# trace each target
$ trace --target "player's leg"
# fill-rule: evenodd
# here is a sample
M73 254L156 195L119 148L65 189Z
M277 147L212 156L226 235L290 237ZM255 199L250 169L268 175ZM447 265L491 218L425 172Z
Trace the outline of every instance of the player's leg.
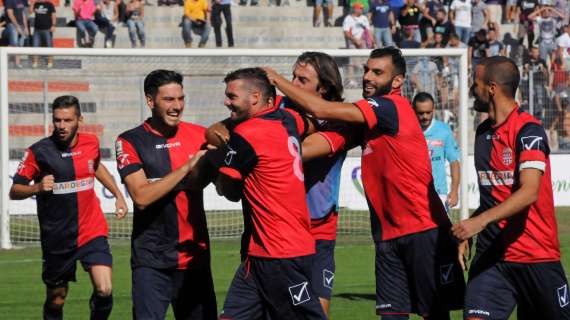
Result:
M175 291L172 302L173 311L176 319L217 320L217 310L216 299L210 266L203 268L192 268L188 270L176 270L174 283Z
M410 283L410 297L413 302L412 309L426 319L449 319L450 310L462 309L463 303L463 298L465 290L465 284L463 272L457 260L457 244L451 237L447 228L435 228L430 230L402 237L400 241L402 248L404 262Z
M507 263L513 277L513 283L516 287L519 298L518 300L517 319L521 320L540 319L548 320L561 319L570 319L570 294L566 277L562 266L560 262L546 262L542 263L525 264L521 263Z
M171 302L173 289L173 275L174 271L170 270L163 270L146 267L135 267L132 272L132 285L133 319L165 319L167 308Z
M253 276L262 296L263 302L267 304L267 312L270 319L316 319L323 320L327 318L311 283L311 273L314 255L285 259L263 259L251 258L251 270Z
M316 240L316 251L312 268L312 279L311 279L315 293L319 298L320 302L327 317L329 316L329 307L335 275L335 266L334 255L335 241L333 240Z
M251 273L250 266L250 261L249 258L242 262L239 266L230 285L219 319L222 320L253 320L261 319L265 313L264 306L262 301L256 284Z
M112 286L112 257L106 237L99 237L90 241L79 249L79 258L84 269L89 273L93 287L93 291L90 300L91 319L107 319L113 307Z
M465 297L464 319L469 320L508 319L516 304L516 290L505 275L501 262L497 262L493 264L487 264L483 267L472 266L467 285Z
M55 288L46 287L46 300L43 307L43 320L56 320L63 319L63 308L66 296L68 292L68 288L67 284L63 287L53 287Z
M63 309L66 297L68 293L68 281L75 281L75 276L77 256L76 257L77 252L72 252L67 254L54 255L46 254L43 255L42 279L46 286L46 299L43 308L43 319L50 320L63 319Z
M376 288L376 314L380 316L382 320L393 320L408 319L411 312L412 313L409 286L409 280L403 262L398 253L398 245L397 240L390 240L386 241L375 241L375 266Z

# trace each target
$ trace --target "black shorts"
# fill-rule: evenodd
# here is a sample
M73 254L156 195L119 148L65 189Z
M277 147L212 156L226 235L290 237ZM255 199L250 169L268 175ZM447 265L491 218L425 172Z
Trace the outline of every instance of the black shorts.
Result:
M313 259L312 275L313 289L318 297L330 300L332 295L332 291L334 283L335 271L334 251L335 247L335 240L316 240L316 253Z
M377 315L388 314L405 314L414 313L425 316L462 308L465 285L463 272L457 260L457 243L450 237L449 228L436 228L430 230L385 241L376 242L376 260L375 264L376 280L376 311Z
M147 267L137 267L133 269L132 280L133 319L164 319L169 305L172 305L174 315L176 319L217 320L217 307L211 271L209 267L182 270L176 269L158 269Z
M497 262L484 268L475 268L476 272L470 272L465 299L464 318L472 317L479 319L508 319L517 304L517 319L538 319L549 320L570 319L570 296L566 277L561 262L527 263Z
M104 265L112 267L112 258L110 248L106 237L98 237L91 240L76 250L65 254L55 254L43 253L43 265L42 278L47 287L54 288L61 287L65 287L69 281L76 281L76 263L79 259L85 271L96 265Z
M246 320L268 318L273 320L288 319L327 319L318 299L314 292L310 282L310 278L313 255L287 259L267 259L248 257L238 268L229 289L221 314L219 319Z

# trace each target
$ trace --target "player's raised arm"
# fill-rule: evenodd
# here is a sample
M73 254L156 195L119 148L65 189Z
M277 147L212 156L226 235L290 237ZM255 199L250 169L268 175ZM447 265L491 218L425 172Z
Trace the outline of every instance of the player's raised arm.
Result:
M276 86L281 92L296 103L300 107L317 118L325 120L335 120L356 123L365 123L365 118L361 111L354 105L350 103L336 102L332 102L315 95L308 95L304 90L293 85L291 82L280 75L273 69L266 67L265 70L272 84Z
M95 176L98 181L102 183L104 187L112 193L116 199L115 204L116 209L115 213L118 219L122 219L126 215L128 211L128 207L124 197L122 193L116 183L115 180L106 167L101 163L99 163L96 171L95 172Z

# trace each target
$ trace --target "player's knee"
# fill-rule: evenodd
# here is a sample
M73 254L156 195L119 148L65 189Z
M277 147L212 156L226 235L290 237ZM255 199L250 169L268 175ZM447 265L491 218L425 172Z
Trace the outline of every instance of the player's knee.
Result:
M101 284L103 285L99 285L96 287L95 294L100 297L106 297L111 296L112 292L112 288L111 284Z
M51 290L49 291L47 296L46 303L49 307L58 308L63 308L64 302L65 304L65 299L68 291L62 288L57 288L59 289Z

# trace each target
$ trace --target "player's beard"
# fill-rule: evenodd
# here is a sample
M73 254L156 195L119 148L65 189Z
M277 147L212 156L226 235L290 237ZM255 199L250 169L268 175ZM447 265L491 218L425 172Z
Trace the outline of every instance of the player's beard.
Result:
M391 81L384 85L380 85L376 87L376 89L372 95L368 95L365 90L366 86L368 83L368 81L363 81L363 97L366 98L376 97L381 96L388 95L392 90L392 79Z
M57 131L56 134L55 133L57 144L63 147L68 147L73 140L77 134L79 126L75 125L77 126L73 127L69 130L70 132L70 134L64 139L59 139L58 136Z

